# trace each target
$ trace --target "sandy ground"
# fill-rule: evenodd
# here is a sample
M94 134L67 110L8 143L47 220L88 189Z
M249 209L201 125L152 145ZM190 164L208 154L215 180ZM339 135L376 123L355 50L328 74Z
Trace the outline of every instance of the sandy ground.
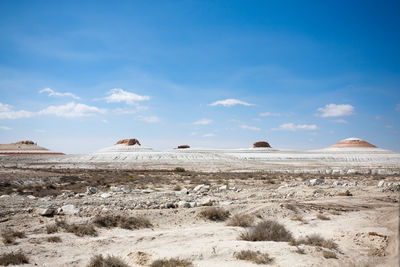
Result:
M26 237L16 239L15 244L0 244L0 252L24 251L31 263L23 266L85 266L93 255L101 254L118 256L131 266L147 266L155 259L177 257L191 261L194 266L256 266L256 264L234 258L238 252L246 249L268 253L273 260L269 266L398 266L399 192L388 187L378 187L379 181L400 183L400 175L331 175L248 173L209 173L193 172L116 170L57 169L38 169L0 168L0 229L2 233L17 230L25 232ZM296 239L316 233L327 239L332 239L338 246L337 250L307 245L293 246L287 242L262 241L256 242L240 240L239 236L246 228L228 226L226 221L211 221L200 216L200 212L211 207L201 206L206 203L227 210L232 214L249 214L255 218L255 223L265 220L276 220L287 228ZM80 237L62 230L51 234L46 234L46 226L53 224L56 220L64 220L68 223L90 224L96 215L146 216L154 226L149 228L130 230L119 228L96 228L98 237L86 236ZM39 215L40 207L59 207L71 203L77 210L77 214L46 216ZM63 242L53 244L45 240L51 236L59 236ZM315 177L323 180L322 184L311 186L307 182ZM87 186L94 186L100 190L95 194L86 194ZM332 251L338 259L323 257L323 251ZM193 207L180 207L182 203L191 203ZM319 213L326 216L326 221L318 218ZM347 189L353 196L342 196ZM198 190L193 189L200 184L206 185Z

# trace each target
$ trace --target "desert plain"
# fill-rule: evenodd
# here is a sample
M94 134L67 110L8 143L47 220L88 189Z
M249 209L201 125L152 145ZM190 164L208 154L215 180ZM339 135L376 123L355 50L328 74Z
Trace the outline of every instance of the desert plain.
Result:
M244 150L228 151L194 150L161 152L137 147L115 147L84 155L0 156L0 229L3 237L0 248L3 253L21 253L26 257L24 266L93 266L95 256L109 257L124 264L107 266L372 266L398 266L400 166L399 154L383 150L361 151L318 151L304 152L261 150Z

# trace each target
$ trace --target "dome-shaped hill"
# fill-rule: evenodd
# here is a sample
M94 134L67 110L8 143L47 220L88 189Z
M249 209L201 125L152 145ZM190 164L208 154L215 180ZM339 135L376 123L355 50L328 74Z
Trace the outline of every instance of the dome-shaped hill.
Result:
M335 144L329 147L330 148L377 148L377 147L363 140L358 138L352 137L353 138L349 138L342 140Z

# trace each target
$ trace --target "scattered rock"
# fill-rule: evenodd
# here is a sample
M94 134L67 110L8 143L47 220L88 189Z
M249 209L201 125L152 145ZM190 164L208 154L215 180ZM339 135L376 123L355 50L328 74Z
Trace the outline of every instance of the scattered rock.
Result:
M103 198L107 198L111 197L111 194L109 193L102 193L100 196Z
M378 187L383 187L385 183L384 179L383 181L382 179L380 182L379 180Z
M190 203L189 203L185 201L179 201L177 204L178 208L189 208L191 207Z
M27 198L29 198L27 199L34 200L38 198L32 195L28 195Z
M343 184L339 181L334 181L333 184L335 186L340 186Z
M87 194L95 194L99 192L99 190L95 187L88 187L87 190Z
M124 139L120 140L115 144L124 144L128 146L137 145L141 146L140 142L138 140L133 138L134 139L130 138L132 139Z
M79 208L76 208L74 205L70 204L69 205L65 205L60 208L57 210L57 214L72 215L77 214L79 212Z
M151 189L146 189L141 191L143 192L141 193L146 193L147 194L152 193L155 191Z
M210 198L207 198L203 199L197 201L197 206L211 206L213 205L215 201Z
M49 205L45 207L42 207L36 208L36 212L38 215L45 216L51 216L55 214L56 210L54 206L53 205Z
M9 195L1 195L0 198L9 198L11 196Z
M217 189L220 191L225 191L229 189L227 185L222 185L224 186L221 186Z
M307 182L307 185L310 186L320 185L324 183L324 179L318 178L314 178L316 179L312 179Z
M195 192L201 191L199 190L205 186L204 184L199 184L201 185L197 185L193 190Z
M111 191L116 192L123 192L123 189L119 187L111 186L110 189Z

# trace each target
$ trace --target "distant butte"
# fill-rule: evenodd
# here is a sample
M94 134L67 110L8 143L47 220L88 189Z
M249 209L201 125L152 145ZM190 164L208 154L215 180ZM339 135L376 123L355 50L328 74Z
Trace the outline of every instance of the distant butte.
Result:
M377 147L361 139L352 137L353 138L348 138L341 141L329 147L332 148L375 148Z
M253 148L271 148L270 144L268 142L262 141L257 141L259 142L255 142L253 145Z
M124 144L128 146L137 145L141 146L140 142L136 139L133 138L129 139L125 139L119 140L116 144L116 145L120 144Z
M30 140L22 140L24 141L19 141L15 143L7 144L0 144L0 155L7 155L11 156L20 155L64 155L64 153L57 152L51 151L43 147L39 146L34 142Z
M188 145L180 145L176 148L179 149L187 149L191 147Z

